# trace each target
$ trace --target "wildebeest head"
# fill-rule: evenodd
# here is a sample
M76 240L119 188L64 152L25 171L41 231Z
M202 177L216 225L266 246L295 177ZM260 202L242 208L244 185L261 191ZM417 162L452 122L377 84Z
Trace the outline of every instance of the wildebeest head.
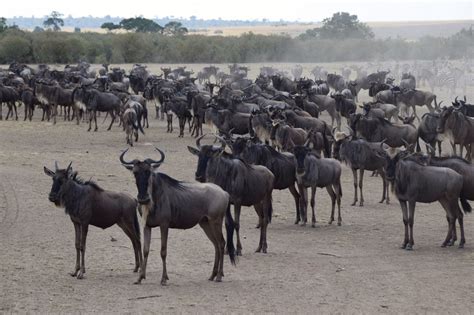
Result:
M388 181L392 182L395 180L396 168L399 161L404 159L413 154L409 152L409 151L402 147L398 147L400 148L389 148L385 149L386 155L385 155L387 162L385 167L386 169L386 177Z
M443 133L445 130L445 128L446 122L455 109L454 107L443 107L443 109L441 112L440 117L436 131L439 133Z
M221 137L215 137L220 141L220 146L212 145L202 145L201 147L200 140L206 136L206 134L197 138L196 143L197 148L194 148L188 145L188 149L191 154L198 156L198 162L197 169L195 175L195 179L200 182L206 182L206 172L209 161L211 158L220 156L224 151L226 143Z
M337 131L334 134L334 138L335 140L333 150L333 155L335 159L340 160L341 160L339 152L340 152L340 149L343 142L347 141L351 141L352 137L351 135L347 135L346 133Z
M55 164L55 171L53 171L44 166L44 173L52 178L53 182L49 196L49 200L57 206L61 206L61 197L63 185L70 179L74 179L77 175L77 172L73 172L71 167L72 161L66 169L59 169L56 161Z
M300 145L293 148L293 153L295 157L296 161L296 171L297 175L303 176L305 173L305 160L307 156L311 151L311 149L309 146L310 140L309 138L303 146Z
M159 152L162 157L158 161L148 158L142 161L135 159L129 162L124 159L125 154L129 149L124 150L121 155L119 159L123 166L129 170L132 171L135 177L138 192L137 199L139 203L144 205L150 203L150 195L149 193L150 179L154 169L157 169L163 162L165 158L165 155L159 148L154 148Z

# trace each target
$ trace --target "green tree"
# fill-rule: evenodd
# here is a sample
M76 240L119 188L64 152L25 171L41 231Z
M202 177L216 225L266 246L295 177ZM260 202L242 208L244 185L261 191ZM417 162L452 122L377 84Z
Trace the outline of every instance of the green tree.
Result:
M107 23L103 23L101 26L102 29L108 29L106 30L110 31L122 28L120 26L120 25L115 24L111 22L105 22Z
M2 17L0 17L0 33L1 33L8 29L8 26L6 22L6 18Z
M322 27L308 30L299 37L303 39L317 38L321 39L370 39L374 37L374 35L370 27L366 24L359 21L357 15L352 15L346 12L337 12L339 13L334 13L332 17L324 19Z
M62 26L64 26L64 22L62 18L61 19L62 14L56 11L53 11L47 18L43 23L43 26L46 28L52 28L54 32L55 31L60 31Z
M140 33L149 33L162 32L163 29L164 28L152 20L141 17L136 17L134 18L124 19L119 23L120 27L126 30L128 30Z
M184 35L188 33L188 29L182 25L182 23L175 21L169 21L164 27L164 31L163 29L164 34L165 34L173 36L180 36Z

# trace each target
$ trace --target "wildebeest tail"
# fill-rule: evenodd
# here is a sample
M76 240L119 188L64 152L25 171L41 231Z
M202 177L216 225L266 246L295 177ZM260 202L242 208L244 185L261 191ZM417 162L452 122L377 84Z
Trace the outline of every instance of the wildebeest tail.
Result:
M136 129L140 130L140 131L144 136L145 134L145 133L142 126L141 121L141 119L137 119L138 121L137 125L138 125ZM134 127L135 129L135 126Z
M229 201L227 208L225 218L225 225L227 237L227 248L229 257L232 264L232 265L236 265L236 253L235 248L233 242L233 236L235 227L235 223L232 217L230 207L230 203Z
M472 207L471 206L468 202L466 198L461 193L460 200L461 204L463 209L465 213L470 213L472 211Z
M339 192L341 199L343 195L341 182L339 179Z

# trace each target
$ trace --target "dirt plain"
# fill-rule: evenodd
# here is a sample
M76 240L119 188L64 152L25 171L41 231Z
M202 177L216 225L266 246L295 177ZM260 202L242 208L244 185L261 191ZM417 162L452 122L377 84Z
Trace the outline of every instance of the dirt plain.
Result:
M399 203L392 194L390 205L378 203L381 196L381 179L365 175L365 207L351 206L353 191L351 170L343 166L342 226L328 225L330 199L325 190L317 190L317 228L294 225L294 204L288 191L274 191L274 217L268 231L268 254L253 253L258 244L257 216L252 208L243 208L241 227L243 254L234 268L226 257L224 282L208 282L213 260L213 247L200 228L169 231L168 260L169 285L160 286L161 269L159 230L153 230L147 278L142 285L133 285L137 275L132 272L134 262L131 242L117 226L104 230L93 227L89 229L86 256L86 278L78 281L67 274L74 268L75 253L73 225L66 214L47 200L52 181L43 172L43 165L52 168L55 160L64 168L70 160L81 177L87 179L91 177L104 189L126 192L135 197L136 189L132 176L118 161L119 154L126 146L123 130L116 125L108 132L105 124L100 124L98 133L87 132L87 126L59 120L57 125L41 121L37 111L33 122L13 121L0 121L0 313L281 313L473 313L474 301L471 297L474 287L473 217L468 215L465 220L467 244L465 248L440 248L447 226L444 211L439 204L418 204L415 219L415 250L406 251L399 248L403 237L403 226ZM175 133L167 135L165 122L150 119L150 127L128 154L137 158L154 157L153 146L159 146L166 154L166 159L160 171L180 180L193 181L197 160L186 149L186 145L195 145L188 133L182 140Z

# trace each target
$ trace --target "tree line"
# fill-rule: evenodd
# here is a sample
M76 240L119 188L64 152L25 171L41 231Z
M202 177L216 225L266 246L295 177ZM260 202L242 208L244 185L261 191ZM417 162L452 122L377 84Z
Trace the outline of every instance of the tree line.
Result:
M321 62L424 59L448 58L452 59L469 58L474 54L474 44L472 28L463 30L449 37L424 37L416 41L407 41L401 38L375 39L371 30L367 25L358 21L357 16L346 13L336 13L330 18L324 20L321 27L307 31L295 39L284 35L258 35L250 32L242 35L225 37L221 36L185 35L187 31L180 23L168 23L164 28L153 22L143 18L124 19L118 24L111 23L102 26L110 30L120 28L129 31L125 33L109 32L105 34L76 32L68 33L59 31L62 21L58 13L54 12L42 23L48 30L35 32L26 32L14 27L7 27L4 19L0 21L0 65L15 61L25 63L75 63L79 61L86 61L90 63L230 63L262 62Z

